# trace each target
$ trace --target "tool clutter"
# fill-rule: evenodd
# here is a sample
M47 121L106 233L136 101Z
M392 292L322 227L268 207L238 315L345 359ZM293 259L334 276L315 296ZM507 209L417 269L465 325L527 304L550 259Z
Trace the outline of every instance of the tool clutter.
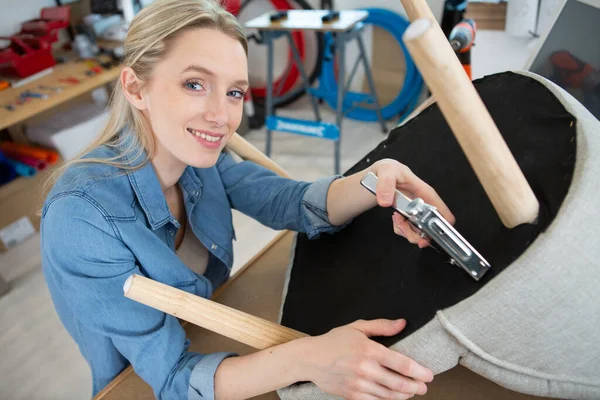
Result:
M44 84L38 84L32 87L24 89L9 103L5 103L1 105L4 110L12 112L17 110L17 107L25 105L35 99L42 101L59 94L69 87L75 86L82 83L87 79L102 73L105 70L111 69L120 63L114 57L109 59L105 58L83 59L77 60L75 66L81 63L85 65L85 69L77 68L75 72L72 71L68 74L61 74L52 82L45 81Z
M10 45L0 51L0 73L25 78L55 65L56 61L53 56L51 44L57 41L58 31L69 26L70 10L69 6L43 8L39 19L30 20L22 23L20 32L8 37L1 37L0 39L10 41Z
M0 142L0 185L11 181L19 176L26 177L34 176L38 172L44 170L47 166L52 165L57 163L59 159L58 153L52 150L30 145L20 144L8 141Z

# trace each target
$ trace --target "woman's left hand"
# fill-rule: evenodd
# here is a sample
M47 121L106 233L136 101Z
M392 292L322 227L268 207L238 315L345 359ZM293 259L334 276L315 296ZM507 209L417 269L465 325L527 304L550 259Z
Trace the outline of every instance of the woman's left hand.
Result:
M377 203L382 207L390 207L395 199L395 190L398 189L408 197L412 199L417 198L421 198L427 203L437 208L444 218L451 224L455 224L455 218L446 205L439 196L434 189L414 174L408 167L393 159L384 159L376 162L371 166L370 171L377 175L378 179L376 190ZM428 240L423 238L416 232L411 224L398 212L394 212L393 217L393 228L395 233L406 238L410 242L416 244L421 248L428 246Z

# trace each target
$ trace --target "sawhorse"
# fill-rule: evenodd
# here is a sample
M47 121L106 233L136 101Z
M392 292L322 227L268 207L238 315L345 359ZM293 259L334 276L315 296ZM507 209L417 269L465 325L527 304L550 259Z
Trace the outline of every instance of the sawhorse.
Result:
M381 108L376 93L375 86L361 33L364 27L363 21L368 17L368 11L356 10L339 11L339 17L329 22L323 22L322 17L330 13L326 10L289 10L285 18L272 22L270 12L245 23L246 27L258 30L264 43L267 47L267 82L265 115L267 131L266 155L270 157L272 148L272 130L326 139L334 142L335 174L340 174L340 159L341 129L344 112L344 99L361 60L362 61L370 92L365 101L374 105L382 131L387 133L387 128L381 112ZM334 37L334 45L338 58L338 74L340 81L338 85L335 124L322 121L317 100L323 94L310 87L308 76L304 68L301 58L292 38L292 32L297 30L309 31L330 32ZM275 116L274 105L287 99L292 93L278 97L273 90L273 54L274 40L282 36L287 37L295 62L301 75L303 88L310 97L316 121L311 121ZM348 82L344 82L345 74L345 64L346 44L355 38L358 42L359 55L351 71ZM353 108L360 104L353 104Z

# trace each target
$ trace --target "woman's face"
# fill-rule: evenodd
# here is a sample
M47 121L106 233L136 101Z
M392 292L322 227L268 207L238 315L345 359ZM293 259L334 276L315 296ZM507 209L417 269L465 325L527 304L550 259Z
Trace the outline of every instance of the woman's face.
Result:
M186 31L174 41L168 55L154 69L151 80L143 96L146 108L144 112L150 122L159 146L158 152L173 158L171 161L177 161L199 168L212 167L229 139L239 126L243 111L243 97L248 88L248 76L247 57L241 44L235 39L217 30L203 28Z

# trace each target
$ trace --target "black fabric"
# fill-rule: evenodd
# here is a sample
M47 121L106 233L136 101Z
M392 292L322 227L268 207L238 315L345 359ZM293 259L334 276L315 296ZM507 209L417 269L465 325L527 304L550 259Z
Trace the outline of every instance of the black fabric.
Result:
M282 324L311 335L317 335L358 319L405 318L408 323L405 331L395 337L374 339L388 346L415 331L433 318L436 311L453 305L475 293L511 264L553 220L566 195L572 179L576 153L576 120L550 92L538 82L522 75L509 72L486 77L473 82L540 203L540 215L538 225L525 224L509 230L503 226L436 104L430 107L404 126L393 130L387 139L348 171L346 176L360 171L382 158L394 158L408 166L435 189L457 218L455 227L493 266L480 281L475 281L463 270L448 263L448 258L430 248L421 250L392 232L392 209L376 207L359 216L343 230L333 235L322 235L319 239L309 240L303 233L298 236L288 290L282 314Z

